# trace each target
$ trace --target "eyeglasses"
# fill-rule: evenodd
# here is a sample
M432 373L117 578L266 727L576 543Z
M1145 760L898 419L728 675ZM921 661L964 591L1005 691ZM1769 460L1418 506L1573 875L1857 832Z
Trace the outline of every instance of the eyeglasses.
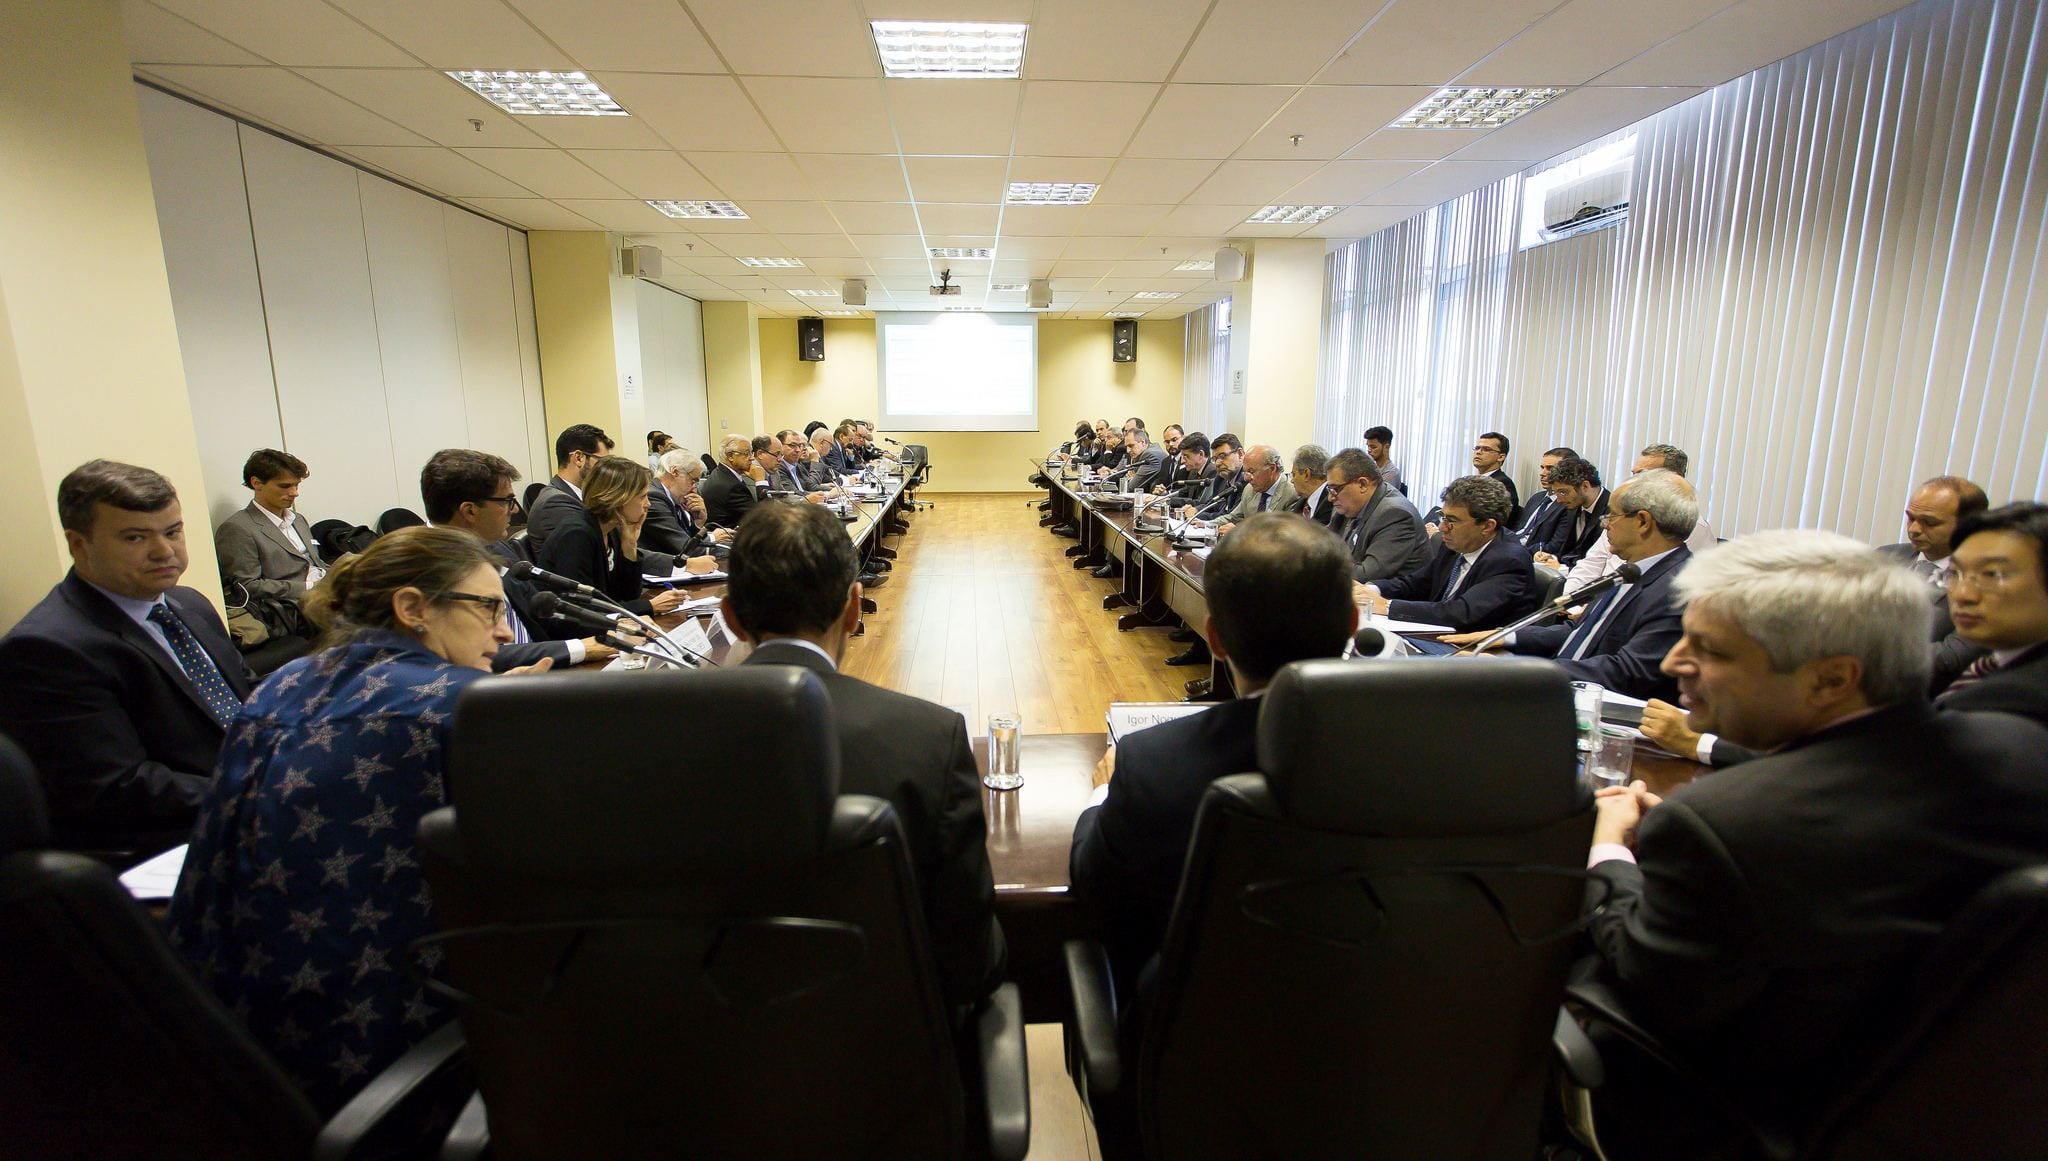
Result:
M2019 574L2005 568L1996 566L1981 568L1953 568L1948 575L1947 586L1952 592L1958 585L1966 585L1984 590L1997 591L2005 589L2017 579Z
M508 511L517 509L519 505L518 497L514 495L487 497L481 502L502 504L506 506Z
M442 599L472 603L481 607L491 624L495 625L504 618L507 602L501 597L459 592L450 592L442 595Z

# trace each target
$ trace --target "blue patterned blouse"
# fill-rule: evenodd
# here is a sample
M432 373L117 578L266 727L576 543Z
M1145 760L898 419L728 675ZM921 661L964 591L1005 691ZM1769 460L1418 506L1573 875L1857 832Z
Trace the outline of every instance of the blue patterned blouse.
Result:
M408 973L402 959L408 942L435 930L430 898L413 846L418 820L446 803L445 746L455 701L465 685L488 674L451 664L404 637L390 633L325 650L280 668L257 689L228 729L216 776L195 824L191 847L168 914L169 936L204 981L274 1055L323 1115L335 1112L374 1075L451 1015ZM424 956L427 967L438 966L438 947Z

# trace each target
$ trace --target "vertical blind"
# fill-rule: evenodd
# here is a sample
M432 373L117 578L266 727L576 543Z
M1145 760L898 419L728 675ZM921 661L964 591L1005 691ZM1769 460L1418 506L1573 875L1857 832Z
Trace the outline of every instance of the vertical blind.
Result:
M2048 85L2048 12L2037 2L1927 0L1717 88L1578 152L1634 135L1629 217L1621 225L1519 250L1524 175L1512 176L1331 253L1316 435L1329 448L1355 445L1366 425L1394 427L1396 456L1422 502L1468 468L1472 436L1489 429L1508 433L1516 446L1511 466L1527 493L1542 449L1564 443L1618 475L1645 443L1670 442L1690 450L1705 512L1723 535L1778 526L1824 527L1878 541L1899 540L1900 508L1915 481L1948 472L1976 480L1999 502L2048 495L2048 411L2038 387L2048 364L2048 150L2042 108Z
M1185 431L1200 431L1212 436L1225 428L1226 394L1228 377L1230 300L1226 299L1189 313L1186 317L1184 340L1184 380L1180 423ZM1155 431L1153 435L1156 442L1162 437Z

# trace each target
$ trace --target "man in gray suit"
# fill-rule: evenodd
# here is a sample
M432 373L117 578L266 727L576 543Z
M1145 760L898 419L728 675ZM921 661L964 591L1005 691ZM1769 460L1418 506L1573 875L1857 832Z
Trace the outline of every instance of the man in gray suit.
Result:
M1165 451L1153 443L1148 431L1141 426L1127 432L1125 436L1126 460L1123 470L1133 482L1132 490L1141 490L1147 487L1148 482L1162 471L1166 455Z
M1366 452L1351 447L1336 454L1327 465L1326 486L1340 522L1334 526L1349 549L1353 564L1354 581L1361 584L1416 572L1429 562L1433 546L1424 532L1419 514L1403 495L1384 485L1378 467Z
M1930 625L1930 639L1933 643L1933 668L1931 692L1940 692L1985 651L1957 634L1950 615L1947 585L1951 568L1952 539L1961 519L1987 510L1989 501L1981 486L1957 476L1938 476L1918 485L1906 504L1906 542L1879 547L1878 552L1912 570L1926 582L1929 600L1934 612Z
M243 469L244 484L253 492L251 504L228 517L215 532L217 559L224 584L246 592L249 608L275 637L314 635L300 612L305 592L325 574L326 565L313 538L309 523L294 507L301 482L309 473L305 462L281 450L263 449L250 454Z
M1244 451L1245 484L1237 504L1217 521L1219 536L1227 534L1234 526L1263 511L1284 511L1295 498L1295 490L1283 469L1282 461L1276 450L1266 445L1251 445Z

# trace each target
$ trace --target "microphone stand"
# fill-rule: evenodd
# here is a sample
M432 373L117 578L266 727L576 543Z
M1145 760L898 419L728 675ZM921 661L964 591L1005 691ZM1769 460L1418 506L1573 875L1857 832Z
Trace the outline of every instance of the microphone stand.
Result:
M656 643L668 653L649 652L647 647L630 648L626 651L649 656L658 656L669 663L691 668L699 667L690 658L717 664L708 657L673 640L652 620L633 613L605 597L593 598L586 594L559 594L565 603L594 612L589 606L597 605L646 630L650 645Z
M1532 612L1489 635L1467 649L1474 654L1483 653L1511 634L1546 618L1559 615L1581 601L1586 595L1599 593L1639 579L1642 573L1631 564L1625 564L1622 569L1592 582L1573 593L1563 594Z

